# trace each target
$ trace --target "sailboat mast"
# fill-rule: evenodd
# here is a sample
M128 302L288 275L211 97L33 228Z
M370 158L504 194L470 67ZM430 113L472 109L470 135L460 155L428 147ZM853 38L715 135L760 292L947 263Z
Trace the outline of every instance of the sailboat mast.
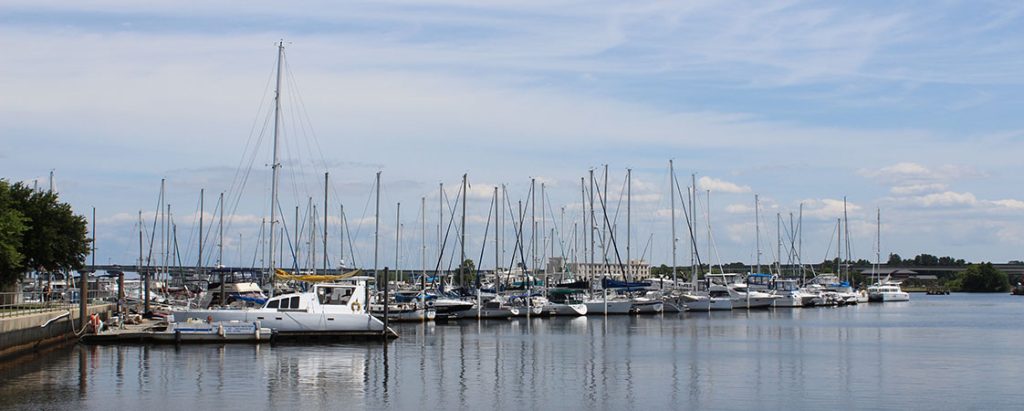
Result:
M761 251L760 246L759 215L759 198L757 194L755 194L755 221L756 243L756 272L759 273L761 272Z
M592 272L594 270L595 254L595 229L594 225L595 221L594 208L594 171L589 169L590 181L590 190L589 194L590 210L589 226L590 238L590 245L589 268ZM591 273L591 277L593 277L593 273Z
M466 227L466 198L468 195L468 191L467 174L463 174L462 201L461 232L461 250L460 257L459 280L459 286L460 288L464 287L465 265L466 260L465 253Z
M324 212L323 231L323 266L324 274L327 274L328 266L328 209L328 201L329 173L325 171L324 199L323 214Z
M845 243L845 255L847 263L846 264L846 281L849 281L849 268L848 262L851 258L850 253L851 250L849 238L849 227L847 209L847 203L846 196L844 196L844 205L843 220Z
M268 274L270 278L270 287L268 296L273 297L274 293L276 264L274 251L277 216L277 212L280 164L279 159L279 140L281 117L281 84L284 53L283 38L278 44L278 56L276 77L275 98L275 107L272 164L271 162L272 174L269 237L269 243L270 247L269 254Z
M627 169L627 212L626 255L626 267L628 275L626 279L627 283L632 281L631 245L631 169Z
M671 209L671 231L672 239L671 237L672 259L672 272L673 286L675 286L677 279L677 249L675 215L675 178L673 160L669 160L670 170L670 187ZM695 280L694 279L693 273L691 273L691 281Z
M379 285L380 281L380 278L378 274L378 259L379 237L379 220L380 212L379 214L380 204L380 179L381 173L379 170L376 174L375 187L376 200L375 205L375 221L374 244L374 274L375 280Z
M422 270L421 274L424 278L426 275L426 251L427 247L426 242L426 227L425 220L426 222L425 212L426 196L421 197L421 260Z
M218 253L218 257L217 262L218 268L223 266L223 247L224 243L223 232L224 227L223 222L224 210L223 195L223 191L219 196L219 206L218 204L219 214L218 230L219 232ZM241 253L240 255L239 263L241 266ZM239 250L241 250L241 245L239 245Z
M399 268L400 258L401 229L401 204L399 201L396 205L396 233L395 256L395 263L394 270L392 270L396 272L396 280L400 278L400 272ZM389 278L384 281L388 281L391 279Z
M495 206L494 210L495 216L495 260L494 283L494 288L496 296L500 291L500 276L498 272L498 268L501 264L499 245L499 220L498 187L494 186L494 202Z
M200 195L199 223L198 250L198 257L197 270L200 275L204 274L203 273L203 261L202 257L203 253L203 230L204 220L203 216L204 212L204 193L205 189L201 188Z

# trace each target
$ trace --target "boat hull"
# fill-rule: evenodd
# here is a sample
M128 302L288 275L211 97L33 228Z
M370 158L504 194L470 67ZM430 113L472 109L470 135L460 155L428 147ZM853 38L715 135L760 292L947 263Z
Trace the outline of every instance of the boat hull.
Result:
M733 309L733 304L731 299L725 298L709 298L705 297L686 302L686 307L688 311L727 311Z
M190 319L213 322L235 322L248 323L259 322L262 327L268 328L279 334L301 333L299 334L320 333L335 335L353 334L360 335L369 332L382 332L384 328L383 322L369 314L361 313L319 313L299 311L278 311L259 309L257 310L197 310L175 311L171 314L175 322L184 323Z
M542 307L542 314L550 316L579 316L586 315L588 311L586 304L566 304L550 303Z
M589 301L584 303L587 309L587 315L624 315L630 313L633 305L632 301Z

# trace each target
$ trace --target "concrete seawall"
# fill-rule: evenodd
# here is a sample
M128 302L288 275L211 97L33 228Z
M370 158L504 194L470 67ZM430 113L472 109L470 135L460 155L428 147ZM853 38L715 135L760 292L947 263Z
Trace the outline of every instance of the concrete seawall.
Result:
M67 313L67 311L53 311L0 319L0 360L7 360L17 356L41 350L54 345L77 341L72 328L72 322L80 331L83 323L79 317L79 312L77 306L71 310L71 316L66 316L49 324L45 328L41 327L52 319ZM88 315L97 314L105 321L115 309L113 304L99 304L89 306Z

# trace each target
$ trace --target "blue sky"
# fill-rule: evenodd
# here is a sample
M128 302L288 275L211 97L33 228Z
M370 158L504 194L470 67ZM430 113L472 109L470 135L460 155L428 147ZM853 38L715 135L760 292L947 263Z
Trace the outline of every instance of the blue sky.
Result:
M331 172L333 204L346 203L359 265L372 264L372 210L365 209L375 171L384 172L381 263L394 266L395 203L403 202L402 266L420 266L419 202L426 196L428 227L437 225L437 183L454 188L464 172L471 182L468 254L478 256L492 186L507 183L512 201L525 198L530 176L546 182L554 211L566 206L567 220L579 220L579 178L608 163L611 199L615 203L627 167L634 170L633 244L654 264L670 259L667 162L674 158L680 178L696 173L700 190L711 190L711 208L701 207L700 249L707 250L705 214L711 214L712 261L755 260L753 195L761 195L763 236L774 241L776 212L786 216L804 203L804 260L819 261L828 255L843 196L848 197L854 257L873 259L874 209L883 210L882 253L952 255L976 261L1022 259L1024 198L1020 191L1024 90L1024 4L1010 1L836 2L690 2L464 1L304 2L283 7L274 2L42 2L13 0L0 5L0 46L6 51L0 67L0 135L8 149L0 153L0 176L21 182L44 178L54 169L60 194L83 215L98 207L98 262L130 263L137 253L133 232L138 211L152 219L161 177L166 179L183 253L193 260L199 188L206 188L208 215L219 192L229 190L240 164L253 164L247 189L228 192L234 206L225 243L228 263L237 262L239 240L246 265L254 259L260 219L267 214L269 143L245 149L264 122L277 38L288 41L283 207L289 216L311 196L320 199L322 172ZM433 228L428 228L428 252L436 255ZM680 240L680 261L688 261L687 242ZM616 226L625 236L623 209ZM764 243L763 260L775 258Z

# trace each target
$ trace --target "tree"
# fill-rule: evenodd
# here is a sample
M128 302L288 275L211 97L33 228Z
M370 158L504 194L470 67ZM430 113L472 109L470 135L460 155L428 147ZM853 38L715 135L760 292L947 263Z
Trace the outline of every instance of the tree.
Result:
M464 281L468 278L475 278L476 274L475 262L471 259L467 259L462 262L457 270L458 276L458 283L461 285L465 284Z
M21 251L22 245L22 235L27 228L25 224L27 220L21 212L10 207L9 195L10 191L9 185L5 180L0 180L0 287L12 284L23 271L22 264L24 257Z
M982 263L984 264L972 265L958 275L956 281L959 283L961 291L970 292L1007 292L1010 288L1008 277L1005 273L997 269L990 263Z
M8 249L13 246L22 256L15 270L0 272L0 287L8 287L18 280L25 271L57 271L76 270L83 267L86 256L89 252L90 241L88 237L87 222L83 216L75 215L68 204L59 202L56 193L36 191L20 183L11 184L5 180L0 180L0 218L5 237L17 237L17 241L0 241ZM19 234L12 236L19 226L13 220L20 220L22 228Z
M903 260L901 259L900 255L895 253L891 253L888 258L887 265L892 266L896 266L902 264Z

